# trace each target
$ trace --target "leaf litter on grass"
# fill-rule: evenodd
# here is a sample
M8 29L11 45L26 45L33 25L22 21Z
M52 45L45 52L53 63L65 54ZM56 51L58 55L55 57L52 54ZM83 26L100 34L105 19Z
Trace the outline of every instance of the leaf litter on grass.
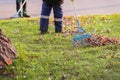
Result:
M81 46L79 45L84 46L103 46L107 45L114 44L120 45L120 37L116 37L112 38L114 37L103 36L96 34L91 34L91 37L89 38L85 38L80 40L74 41L73 40L73 45L76 46ZM74 36L76 32L77 26L77 22L75 20L74 16L65 16L63 19L63 32L65 36L71 35ZM98 23L97 22L94 16L91 17L87 16L82 16L84 17L79 17L79 20L81 20L81 24L84 26L85 25L89 25L94 21L94 24ZM100 20L105 23L109 23L110 25L111 19L104 16L102 17L100 17L102 18L97 20ZM105 32L110 33L111 28L110 30L110 28L106 29L102 23L99 23L101 27L102 31L101 29L101 33ZM52 26L53 24L53 19L51 22ZM93 20L94 18L95 20ZM81 36L80 34L79 36Z
M64 27L63 34L56 34L50 33L45 35L41 37L41 35L34 35L35 37L28 37L28 33L26 34L27 30L28 32L32 32L32 34L34 34L34 32L38 26L35 27L33 23L35 21L29 21L32 22L31 27L32 28L25 28L24 31L19 32L19 33L24 32L26 33L21 33L25 36L15 36L17 37L17 41L21 44L19 45L25 45L30 49L24 48L22 47L17 49L20 53L25 54L26 51L29 51L27 52L28 54L26 55L30 56L28 63L30 60L30 65L29 63L30 68L28 70L28 67L25 67L25 65L29 64L24 61L23 61L21 62L22 59L26 59L25 58L21 58L21 56L20 54L20 59L17 60L19 61L15 63L15 66L17 66L17 70L12 70L17 73L18 73L16 77L18 78L16 79L23 79L23 77L26 77L26 80L33 79L45 80L46 78L47 80L50 75L50 79L59 80L62 78L63 79L77 80L81 79L88 80L90 77L90 80L99 80L105 78L107 78L103 80L107 80L108 79L107 74L108 76L110 70L108 69L111 69L111 72L115 74L119 74L119 72L114 72L114 69L112 69L118 65L119 68L118 62L116 65L116 61L112 61L120 58L115 55L116 56L112 56L113 53L116 54L119 48L118 46L115 50L111 50L111 46L109 49L107 46L100 47L79 47L75 48L68 46L70 43L71 38L74 34L77 28L77 24L73 16L67 16L66 19L69 17L70 20L67 20L67 22L63 21L64 24L63 29ZM104 30L108 28L105 28L103 31L101 30L104 26L104 24L98 24L101 23L101 22L99 18L86 16L78 19L82 20L81 21L82 26L88 31L92 33L93 33L93 31L96 27L96 31L93 35L97 33L99 35L99 33L101 32L103 34L100 34L101 35L105 34L104 35L108 34L111 36L109 33L111 33L111 28L112 30L113 25L111 26L109 31L107 33L106 30ZM41 53L40 54L36 59L36 56L32 57L31 53L33 53L33 55ZM102 70L103 71L106 70L107 67L107 71L103 74ZM26 26L30 25L26 23L29 23L25 21ZM108 51L104 52L106 50L101 50L103 49L108 49ZM112 48L114 49L115 48L112 44ZM40 64L34 64L35 62ZM116 76L116 75L113 78L114 80ZM53 23L49 22L51 23L53 27ZM23 27L21 26L23 29L24 25L23 24ZM112 78L112 77L110 75L109 77ZM108 20L109 22L109 18L107 18ZM94 20L94 24L93 26L93 22ZM8 33L10 31L9 29ZM33 35L29 35L32 36L34 36ZM40 55L44 54L43 55L43 56ZM117 54L118 56L120 55L118 54ZM25 70L26 72L26 73L24 72ZM25 76L23 75L24 73L25 75ZM112 23L107 23L110 24ZM12 36L14 35L9 35ZM29 45L27 44L30 43ZM100 76L103 75L102 77ZM37 47L36 45L37 43ZM101 65L100 63L101 61ZM106 64L107 62L107 66ZM104 68L105 66L105 70ZM27 78L26 76L27 74Z

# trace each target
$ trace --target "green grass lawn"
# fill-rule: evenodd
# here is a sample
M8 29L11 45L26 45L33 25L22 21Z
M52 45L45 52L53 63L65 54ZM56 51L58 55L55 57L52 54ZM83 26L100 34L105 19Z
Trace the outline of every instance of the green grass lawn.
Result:
M39 28L39 18L30 18L26 19L22 18L23 19L2 20L0 20L0 27L6 36L10 38L18 53L18 58L14 60L13 64L9 66L7 66L6 72L11 72L15 74L11 75L5 76L0 76L0 80L120 80L120 46L116 45L112 45L97 47L98 46L92 47L75 47L71 45L73 35L67 35L67 33L63 33L59 34L54 33L53 21L52 17L50 20L49 33L48 33L44 35L40 35ZM102 35L113 37L120 37L120 14L114 14L112 15L103 15L83 16L79 17L80 20L83 27L88 33ZM68 17L67 16L68 20L64 21L64 28L68 29L73 27L77 25L73 24L75 21L73 17ZM68 23L69 25L65 24Z

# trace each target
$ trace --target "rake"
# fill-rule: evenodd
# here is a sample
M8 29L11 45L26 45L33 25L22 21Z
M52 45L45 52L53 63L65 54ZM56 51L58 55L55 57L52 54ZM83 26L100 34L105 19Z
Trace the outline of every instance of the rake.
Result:
M24 1L20 8L15 15L14 15L9 18L19 18L20 17L19 14L27 0L24 0Z
M75 30L75 35L73 36L72 43L74 46L85 45L86 45L88 44L84 42L84 39L89 38L91 38L91 34L86 33L85 28L84 30L81 26L81 24L78 18L76 9L74 4L74 0L71 0L73 8L75 14L75 18L78 26L76 32Z

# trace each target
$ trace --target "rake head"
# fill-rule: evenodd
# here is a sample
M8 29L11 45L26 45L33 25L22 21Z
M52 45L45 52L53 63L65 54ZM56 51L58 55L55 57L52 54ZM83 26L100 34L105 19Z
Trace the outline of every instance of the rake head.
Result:
M86 43L85 39L93 37L90 35L92 34L84 33L82 34L75 34L72 40L72 44L75 46L85 46L89 44L87 43Z
M72 44L75 46L85 45L89 44L84 41L86 38L91 38L92 37L91 34L86 33L86 31L82 28L78 19L77 20L78 27L77 32L76 30L74 37L73 35Z
M19 18L21 17L17 14L15 14L15 15L10 17L11 19L15 18Z

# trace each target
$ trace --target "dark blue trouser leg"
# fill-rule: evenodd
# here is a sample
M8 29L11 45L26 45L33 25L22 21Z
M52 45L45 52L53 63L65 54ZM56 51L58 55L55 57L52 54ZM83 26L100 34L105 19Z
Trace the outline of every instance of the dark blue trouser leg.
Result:
M26 1L23 7L23 14L27 14L27 9L26 11L27 6L27 2ZM23 4L25 0L22 0L22 4Z
M41 32L47 32L48 30L49 18L52 7L51 5L48 5L44 2L43 1L41 14L40 23L40 28Z
M54 19L55 25L55 32L61 32L62 30L62 20L63 14L62 10L61 5L57 5L59 6L53 6L54 16L55 21Z

